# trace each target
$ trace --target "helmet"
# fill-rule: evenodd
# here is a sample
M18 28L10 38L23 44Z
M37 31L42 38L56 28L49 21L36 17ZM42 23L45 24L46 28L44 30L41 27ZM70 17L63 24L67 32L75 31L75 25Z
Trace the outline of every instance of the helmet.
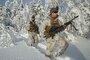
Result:
M50 11L50 13L54 13L52 12L57 13L58 11L58 6L54 7L56 8L51 8Z

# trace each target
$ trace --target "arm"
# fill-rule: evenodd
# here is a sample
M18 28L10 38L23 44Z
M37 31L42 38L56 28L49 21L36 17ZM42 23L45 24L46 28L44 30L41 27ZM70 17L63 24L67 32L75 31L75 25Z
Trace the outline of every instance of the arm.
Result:
M50 36L49 31L50 33L51 26L46 26L45 29L44 34L45 36L43 37L49 38Z
M65 30L68 25L72 24L72 22L75 18L79 17L77 16L75 17L71 20L69 22L63 23L65 24L58 26L60 27L51 27L49 31L49 35L52 37L55 36L56 33L60 32Z
M43 21L40 27L40 32L43 36L44 37L46 38L46 35L49 33L47 32L49 27L47 27L51 25L50 24L49 20L44 20L46 21Z

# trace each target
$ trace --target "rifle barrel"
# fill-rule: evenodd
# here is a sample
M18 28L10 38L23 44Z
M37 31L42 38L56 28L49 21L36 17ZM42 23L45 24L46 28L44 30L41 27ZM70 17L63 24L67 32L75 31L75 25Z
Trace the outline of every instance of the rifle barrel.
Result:
M80 16L75 16L72 20L76 19L76 18Z

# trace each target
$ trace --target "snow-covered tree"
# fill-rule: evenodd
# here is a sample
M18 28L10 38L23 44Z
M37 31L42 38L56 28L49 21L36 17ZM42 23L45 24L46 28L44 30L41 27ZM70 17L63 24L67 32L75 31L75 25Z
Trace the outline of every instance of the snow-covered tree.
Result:
M0 23L3 19L3 15L2 11L3 7L1 5L0 8Z
M79 33L79 35L84 36L84 34L86 34L87 32L89 32L89 26L90 26L89 22L90 23L89 19L87 19L89 14L90 15L90 11L89 11L88 7L85 7L83 6L84 3L81 3L76 5L70 5L70 3L68 3L69 4L68 6L69 6L69 10L68 10L66 15L67 15L67 17L70 17L67 20L69 20L74 17L74 16L79 15L79 17L76 20L75 19L73 23L75 27L78 29L78 33ZM74 31L73 29L72 31ZM79 3L79 2L78 2ZM73 3L74 4L74 3ZM88 3L87 4L88 4ZM70 5L70 6L69 5ZM75 33L74 34L75 34Z

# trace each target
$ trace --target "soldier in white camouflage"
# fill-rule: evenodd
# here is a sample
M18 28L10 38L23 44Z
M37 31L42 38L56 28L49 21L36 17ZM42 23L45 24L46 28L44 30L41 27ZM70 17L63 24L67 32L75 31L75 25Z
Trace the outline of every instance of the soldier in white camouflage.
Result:
M51 57L52 56L57 57L55 56L63 54L67 47L68 47L68 43L67 42L64 38L64 37L60 35L60 32L56 33L54 37L52 38L49 33L50 31L48 30L50 30L52 26L57 27L61 25L62 25L62 23L58 18L58 7L54 8L51 8L49 18L48 16L47 20L43 21L42 24L42 30L41 30L44 35L44 36L46 39L47 43L46 56ZM55 44L58 42L59 43L61 47L60 50L59 50L55 53L53 54L52 52L55 46ZM67 26L64 26L65 29Z
M38 43L38 38L37 34L39 34L39 29L35 21L35 17L34 14L31 18L31 22L30 20L28 30L30 41L31 41L30 44L31 46L35 46L36 47Z

